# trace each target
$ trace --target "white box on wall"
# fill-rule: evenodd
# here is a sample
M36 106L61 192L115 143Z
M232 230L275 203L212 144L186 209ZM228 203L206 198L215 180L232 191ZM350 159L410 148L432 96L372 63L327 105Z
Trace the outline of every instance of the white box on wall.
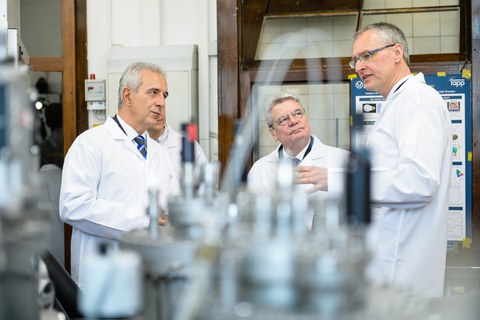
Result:
M198 47L195 45L174 45L170 46L117 47L111 48L107 60L107 115L113 115L117 113L118 107L118 86L121 75L125 68L132 63L139 61L155 63L161 66L165 72L167 80L169 93L166 104L167 121L175 130L179 131L181 123L189 121L194 117L198 122Z

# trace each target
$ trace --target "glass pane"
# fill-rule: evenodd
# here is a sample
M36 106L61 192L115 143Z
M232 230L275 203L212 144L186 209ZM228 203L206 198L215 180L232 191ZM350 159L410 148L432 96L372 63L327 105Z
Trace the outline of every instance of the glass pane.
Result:
M36 114L35 143L40 146L41 156L40 165L47 164L54 164L60 167L63 167L63 123L62 90L62 72L31 72L30 77L30 86L38 91L38 99L35 105Z
M259 138L256 151L254 155L255 160L270 153L276 148L277 144L273 139L269 131L265 121L264 110L268 102L274 95L280 91L284 91L297 94L300 98L308 116L311 126L311 133L315 135L325 144L342 148L349 150L350 146L349 107L349 83L342 83L338 84L306 84L284 85L254 85L253 90L255 94L254 102L253 106L259 109Z
M356 15L350 15L336 16L299 17L293 18L267 18L263 25L256 56L256 60L334 57L347 57L351 56L352 37L355 32L357 18ZM449 6L445 11L435 10L431 12L401 13L394 11L390 13L365 13L362 17L362 26L376 22L385 21L399 26L405 33L411 54L459 53L460 39L460 11L458 6ZM384 4L381 9L392 9Z
M22 48L27 52L29 56L53 56L58 57L62 56L61 2L61 0L20 0L20 36L26 48Z
M459 0L410 0L406 1L404 0L398 1L400 0L388 0L384 1L372 0L364 0L363 5L363 9L384 9L405 8L426 7L449 6L455 5L459 5Z

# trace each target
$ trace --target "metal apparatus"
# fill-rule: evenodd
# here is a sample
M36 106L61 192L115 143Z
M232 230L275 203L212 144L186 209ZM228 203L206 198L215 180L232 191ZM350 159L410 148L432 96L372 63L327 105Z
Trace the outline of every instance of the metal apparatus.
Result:
M7 59L0 62L0 319L40 319L42 306L38 304L39 276L38 272L39 264L37 255L47 248L50 232L50 210L38 203L40 182L36 173L38 169L38 152L33 146L34 117L29 95L27 70L15 67L12 60Z
M294 169L290 161L280 162L277 171L277 194L252 194L242 188L236 179L240 178L238 163L242 162L240 155L233 154L235 168L226 171L233 175L225 179L226 187L217 191L218 167L207 165L202 194L196 192L193 181L193 152L186 133L183 161L182 194L168 203L169 226L157 228L158 213L157 192L151 190L149 214L151 218L151 230L138 230L126 234L121 241L121 247L139 252L144 262L144 308L141 316L147 319L337 319L421 319L425 314L425 305L414 303L413 298L400 293L370 288L365 278L365 271L369 258L365 237L365 226L362 222L368 223L368 212L361 211L354 221L345 209L354 210L355 203L351 194L344 199L330 198L320 203L296 188L294 182ZM355 192L357 197L362 197L365 186L359 186L369 174L352 165L348 173L348 181L355 181L356 189L349 189L348 193ZM314 223L310 231L306 226L304 214L314 210ZM389 308L380 310L374 306L388 295ZM249 148L247 139L241 137L243 143L238 143L236 150L243 152ZM352 157L351 162L359 160Z
M150 200L147 214L150 216L150 230L137 230L126 234L121 241L121 247L137 251L143 259L145 272L144 277L144 309L141 316L147 319L172 319L177 311L183 294L189 290L194 274L195 256L204 235L204 229L214 221L218 221L218 217L214 217L219 211L216 207L216 198L218 178L218 165L213 163L204 168L204 177L200 195L195 184L193 165L194 158L194 132L196 128L191 124L185 124L182 157L183 161L182 194L175 198L170 200L168 204L168 216L169 224L165 227L159 227L157 221L160 216L157 190L150 190L149 195Z
M278 169L277 192L275 196L240 192L237 198L238 214L220 247L209 289L198 316L201 319L315 319L322 317L339 318L343 316L347 319L364 308L366 286L363 275L368 256L362 232L350 231L344 223L343 211L339 210L337 204L332 202L328 205L312 202L303 192L296 189L293 183L293 169L290 161L280 162ZM304 213L315 208L317 217L317 228L310 232L304 222Z

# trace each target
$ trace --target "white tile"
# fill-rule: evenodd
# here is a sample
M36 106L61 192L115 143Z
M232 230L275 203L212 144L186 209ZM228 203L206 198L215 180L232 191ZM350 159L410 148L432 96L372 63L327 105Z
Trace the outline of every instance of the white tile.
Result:
M458 36L460 32L459 30L460 28L460 16L459 11L451 11L447 12L441 12L440 14L441 30L441 35L444 36Z
M374 23L381 22L385 21L386 17L386 15L380 14L377 14L373 15L364 15L362 16L361 27L364 27L370 24Z
M459 46L460 48L459 41L459 36L442 36L441 39L441 53L459 53Z
M307 45L307 57L309 58L328 57L332 57L333 55L333 41L316 41L314 42L309 42Z
M343 119L348 119L349 117L350 99L349 94L336 94L334 98L334 118Z
M264 22L260 40L261 42L265 42L269 43L274 42L281 42L282 40L281 36L282 32L281 24L281 20L277 19L268 19Z
M307 40L307 32L306 34L307 26L307 18L287 18L281 20L282 22L282 32L283 34L290 33L299 33L303 34L304 38L303 42Z
M310 121L311 127L311 132L321 139L321 141L326 144L331 145L335 143L335 139L334 122L330 120L312 120Z
M333 36L335 41L340 40L351 40L356 28L356 16L338 16L334 18L333 27Z
M279 59L283 57L281 57L282 47L282 43L265 43L260 46L257 50L256 57L256 59L260 60L269 59Z
M386 0L385 3L385 8L408 8L412 7L412 0Z
M385 0L365 0L364 3L363 8L366 9L381 9L385 8Z
M413 19L413 33L414 37L423 37L436 36L440 35L440 16L438 12L430 12L428 13L422 13L414 14Z
M260 147L259 150L259 156L262 157L267 155L271 153L275 148L276 147L267 146L269 147Z
M308 115L310 120L329 119L333 119L333 115L334 101L332 95L325 95L311 94L309 97L309 110Z
M437 6L441 3L440 2L439 0L413 0L412 5L413 3L413 7L422 7Z
M283 37L282 41L283 43L292 42L301 43L305 43L308 41L307 36L307 29L303 29L299 30L283 32Z
M336 93L349 93L349 83L347 82L334 84L332 85L333 89L333 92Z
M309 93L312 94L322 94L324 95L333 93L333 85L331 84L311 84L313 85L309 85Z
M413 34L413 14L409 13L404 13L406 14L395 14L387 15L385 21L389 23L393 24L400 28L405 35L405 37L411 37Z
M303 101L308 101L304 99L308 99L307 94L308 96L308 86L306 85L302 85L294 84L292 85L285 85L281 86L281 90L287 92L293 93L299 96L299 98Z
M280 43L284 40L283 39L281 32L275 32L265 31L261 33L261 35L259 41L260 44L269 43Z
M352 50L353 41L354 40L350 39L349 40L345 40L337 41L334 43L333 54L334 57L340 57L351 56Z
M307 34L308 41L329 41L333 40L333 17L312 17L307 20L308 29Z
M440 37L417 37L419 38L414 38L415 55L416 54L423 54L440 53Z
M266 123L264 122L259 125L259 146L267 146L269 147L276 144L272 137L268 129L268 127Z
M295 42L289 41L287 40L286 42L282 43L282 47L281 51L279 55L282 59L294 59L305 58L305 55L306 57L308 51L307 46L307 42Z
M415 52L414 49L415 49L414 46L413 39L412 37L408 37L406 38L407 42L409 51L410 56L411 55Z
M347 150L349 150L350 146L350 129L349 120L347 119L348 120L338 121L338 146L343 148Z
M459 0L440 0L440 5L444 6L445 5L459 5Z

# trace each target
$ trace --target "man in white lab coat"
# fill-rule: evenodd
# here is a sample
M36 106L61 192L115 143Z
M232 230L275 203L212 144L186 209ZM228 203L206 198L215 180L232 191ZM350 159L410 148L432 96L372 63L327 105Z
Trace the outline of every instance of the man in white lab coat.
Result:
M138 62L127 67L119 82L119 111L115 117L109 117L103 125L88 130L78 136L68 151L63 170L59 207L61 219L74 227L71 242L71 275L80 287L86 282L83 265L85 257L95 253L100 243L109 241L113 246L123 233L134 229L147 228L150 222L146 212L149 188L154 188L160 190L161 206L165 209L168 196L179 192L179 186L167 151L148 136L146 129L157 122L168 95L168 89L164 74L160 67L153 64Z
M166 121L166 111L163 107L162 113L156 125L149 128L148 132L151 137L165 147L171 158L177 178L181 182L182 168L182 134L174 130ZM194 146L194 151L195 155L194 164L194 178L198 182L201 178L202 169L208 161L204 152L199 143L195 139Z
M449 181L451 170L451 122L445 103L439 93L425 83L423 74L412 75L409 68L408 46L403 32L395 26L387 23L378 23L364 27L354 35L351 67L355 69L367 89L381 94L385 99L380 111L379 117L367 138L366 145L372 154L371 199L374 208L369 238L373 254L373 260L367 272L373 283L392 286L421 297L437 297L442 296L445 270L447 238L447 205Z
M328 146L322 143L319 138L311 134L310 123L300 99L297 95L285 92L279 92L270 102L265 110L265 119L274 140L280 143L275 150L255 162L249 172L247 178L248 189L253 192L260 193L275 194L276 190L277 168L279 161L286 158L295 158L297 163L296 172L296 182L299 187L319 200L323 200L329 195L338 196L342 194L344 186L344 169L350 153L343 149ZM309 228L312 224L312 216L308 215L304 220Z

